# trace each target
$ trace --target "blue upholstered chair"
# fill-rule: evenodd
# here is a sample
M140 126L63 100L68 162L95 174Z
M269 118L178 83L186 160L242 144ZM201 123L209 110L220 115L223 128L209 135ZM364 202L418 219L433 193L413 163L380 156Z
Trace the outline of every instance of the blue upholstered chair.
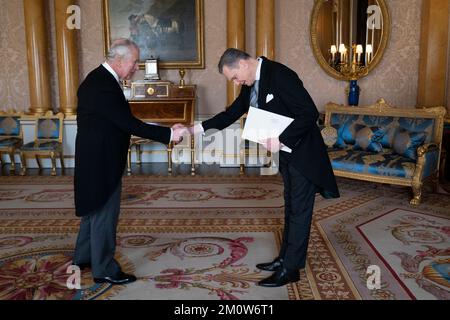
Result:
M11 173L15 171L15 162L14 157L17 150L22 146L23 142L23 135L20 123L20 119L23 114L10 111L12 112L0 112L0 161L3 166L3 162L2 158L3 154L8 154L11 164L10 169Z
M26 174L26 159L29 157L35 157L40 169L41 167L38 157L50 157L52 162L52 176L56 175L56 158L60 158L61 167L64 171L63 148L63 126L64 114L62 113L55 114L51 111L49 111L43 116L36 116L35 133L35 140L22 146L20 153L22 164L21 176Z

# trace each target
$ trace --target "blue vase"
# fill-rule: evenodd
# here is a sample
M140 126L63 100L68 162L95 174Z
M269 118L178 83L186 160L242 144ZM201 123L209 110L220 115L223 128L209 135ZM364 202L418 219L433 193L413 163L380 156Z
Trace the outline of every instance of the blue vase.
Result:
M348 101L349 105L354 106L358 106L359 102L360 87L358 86L357 81L358 80L350 80L350 86L349 90Z

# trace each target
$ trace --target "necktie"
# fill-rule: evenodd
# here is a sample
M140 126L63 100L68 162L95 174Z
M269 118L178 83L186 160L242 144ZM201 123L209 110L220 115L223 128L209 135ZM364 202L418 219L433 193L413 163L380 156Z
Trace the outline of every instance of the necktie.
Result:
M256 108L258 108L258 98L259 84L259 80L256 80L251 90L250 101L250 106L252 106Z

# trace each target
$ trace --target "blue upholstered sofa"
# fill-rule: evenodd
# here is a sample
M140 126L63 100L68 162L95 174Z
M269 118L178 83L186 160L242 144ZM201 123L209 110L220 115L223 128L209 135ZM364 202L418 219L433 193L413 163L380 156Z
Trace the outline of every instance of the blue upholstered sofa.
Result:
M410 202L413 206L420 204L423 184L428 181L432 182L433 186L437 186L438 180L440 153L444 119L446 110L442 107L424 108L393 108L382 99L374 105L365 107L356 107L339 105L332 103L327 104L325 108L325 123L322 134L328 147L328 153L336 176L382 183L410 186L413 192L413 197Z

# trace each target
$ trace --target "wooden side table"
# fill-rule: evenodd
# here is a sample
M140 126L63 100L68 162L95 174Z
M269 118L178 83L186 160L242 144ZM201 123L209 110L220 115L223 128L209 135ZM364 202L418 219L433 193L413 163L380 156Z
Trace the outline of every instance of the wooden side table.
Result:
M129 101L131 110L134 116L145 122L161 125L168 126L178 123L188 126L193 126L195 117L196 85L189 85L179 86L166 81L146 81L142 82L132 83L132 99ZM139 164L141 160L140 155L141 153L140 146L152 141L143 138L132 137L128 157L128 166L127 170L130 174L131 156L131 147L135 145ZM190 146L191 156L191 175L195 175L195 144L194 137L191 136ZM173 144L171 143L167 146L168 158L168 171L172 174L172 156Z

